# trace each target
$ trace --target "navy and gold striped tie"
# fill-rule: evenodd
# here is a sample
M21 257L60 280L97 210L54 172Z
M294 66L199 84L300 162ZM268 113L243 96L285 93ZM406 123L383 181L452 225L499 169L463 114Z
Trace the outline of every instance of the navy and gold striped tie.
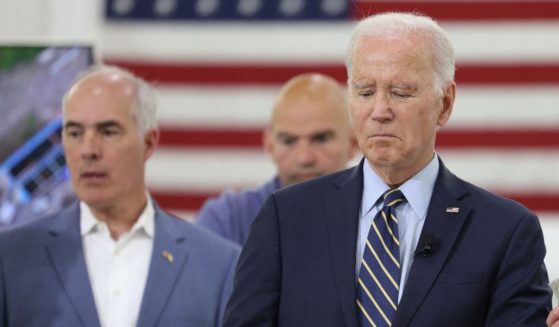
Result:
M397 309L400 277L400 260L398 226L395 210L395 206L406 201L401 191L397 189L387 191L383 195L383 207L374 218L369 231L363 254L362 264L359 273L357 296L357 304L359 308L361 322L361 326L391 326L393 318Z

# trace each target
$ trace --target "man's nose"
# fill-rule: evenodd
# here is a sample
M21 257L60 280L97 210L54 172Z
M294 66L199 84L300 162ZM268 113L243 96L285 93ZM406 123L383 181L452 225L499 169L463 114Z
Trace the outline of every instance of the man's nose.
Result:
M92 133L86 133L84 136L83 141L81 145L81 153L83 158L91 160L95 160L100 158L101 154L101 145L98 136Z
M301 141L297 146L296 151L296 155L297 163L301 166L307 166L314 165L316 158L315 150L312 143L309 141Z
M375 94L373 101L371 103L371 110L370 117L374 120L380 122L385 122L391 120L393 116L390 99L390 95L385 92L380 92L380 91Z

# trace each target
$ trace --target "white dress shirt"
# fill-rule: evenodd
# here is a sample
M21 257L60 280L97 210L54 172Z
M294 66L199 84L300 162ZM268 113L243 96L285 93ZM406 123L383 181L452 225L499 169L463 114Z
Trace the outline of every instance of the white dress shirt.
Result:
M102 327L131 327L136 326L148 273L153 246L154 228L154 209L150 197L148 196L147 204L139 218L133 226L131 230L124 234L116 241L111 238L107 224L97 219L85 203L80 202L80 223L82 240L86 264L100 322Z
M429 164L398 188L406 198L407 202L396 207L396 215L398 219L398 230L400 246L400 256L401 274L398 300L399 302L403 293L421 231L423 227L432 193L439 169L438 158L435 154ZM356 271L356 277L358 277L363 255L364 248L372 221L376 214L382 209L383 202L378 200L389 188L375 172L365 159L363 166L364 182L361 210L359 222Z

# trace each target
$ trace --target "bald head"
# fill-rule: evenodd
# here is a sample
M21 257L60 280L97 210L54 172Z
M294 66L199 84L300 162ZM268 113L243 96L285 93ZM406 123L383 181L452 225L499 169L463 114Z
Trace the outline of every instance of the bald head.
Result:
M349 127L349 118L346 105L345 92L335 80L325 75L314 73L307 73L295 77L289 80L281 89L274 104L271 119L271 125L273 126L276 120L280 119L284 116L296 115L296 111L317 111L312 113L313 117L328 114L336 115L340 120L341 125L347 124ZM314 104L311 106L298 105L306 102Z
M339 84L331 78L320 74L310 73L297 76L288 81L281 89L274 104L270 124L265 134L265 147L277 166L279 179L284 186L343 169L348 161L353 156L355 149L344 92Z
M150 129L157 129L156 114L156 104L155 97L151 88L145 81L126 70L113 66L98 65L91 68L83 73L64 97L63 102L63 114L66 115L66 109L69 98L79 91L85 91L93 85L95 88L94 92L100 96L100 92L115 94L120 101L129 100L130 113L138 125L139 130L142 135Z

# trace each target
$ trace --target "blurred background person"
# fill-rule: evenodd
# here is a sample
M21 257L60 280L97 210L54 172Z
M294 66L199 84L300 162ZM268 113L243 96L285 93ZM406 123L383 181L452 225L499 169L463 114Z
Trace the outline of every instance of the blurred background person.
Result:
M281 188L316 177L344 169L349 160L353 158L357 150L356 142L352 134L344 91L336 81L324 74L308 73L291 78L281 89L274 104L268 128L264 132L263 139L264 149L273 161L277 169L277 175L259 187L238 192L227 191L215 198L209 199L201 209L195 221L198 225L203 226L237 243L242 245L247 238L250 226L268 195Z
M239 250L234 244L164 212L146 191L144 166L156 149L159 133L156 123L156 104L151 89L144 81L125 71L114 67L97 66L91 69L77 81L65 96L63 114L63 145L73 187L79 200L58 214L0 232L0 261L2 265L0 284L0 325L5 326L153 326L220 326L224 307L231 291L233 273Z

